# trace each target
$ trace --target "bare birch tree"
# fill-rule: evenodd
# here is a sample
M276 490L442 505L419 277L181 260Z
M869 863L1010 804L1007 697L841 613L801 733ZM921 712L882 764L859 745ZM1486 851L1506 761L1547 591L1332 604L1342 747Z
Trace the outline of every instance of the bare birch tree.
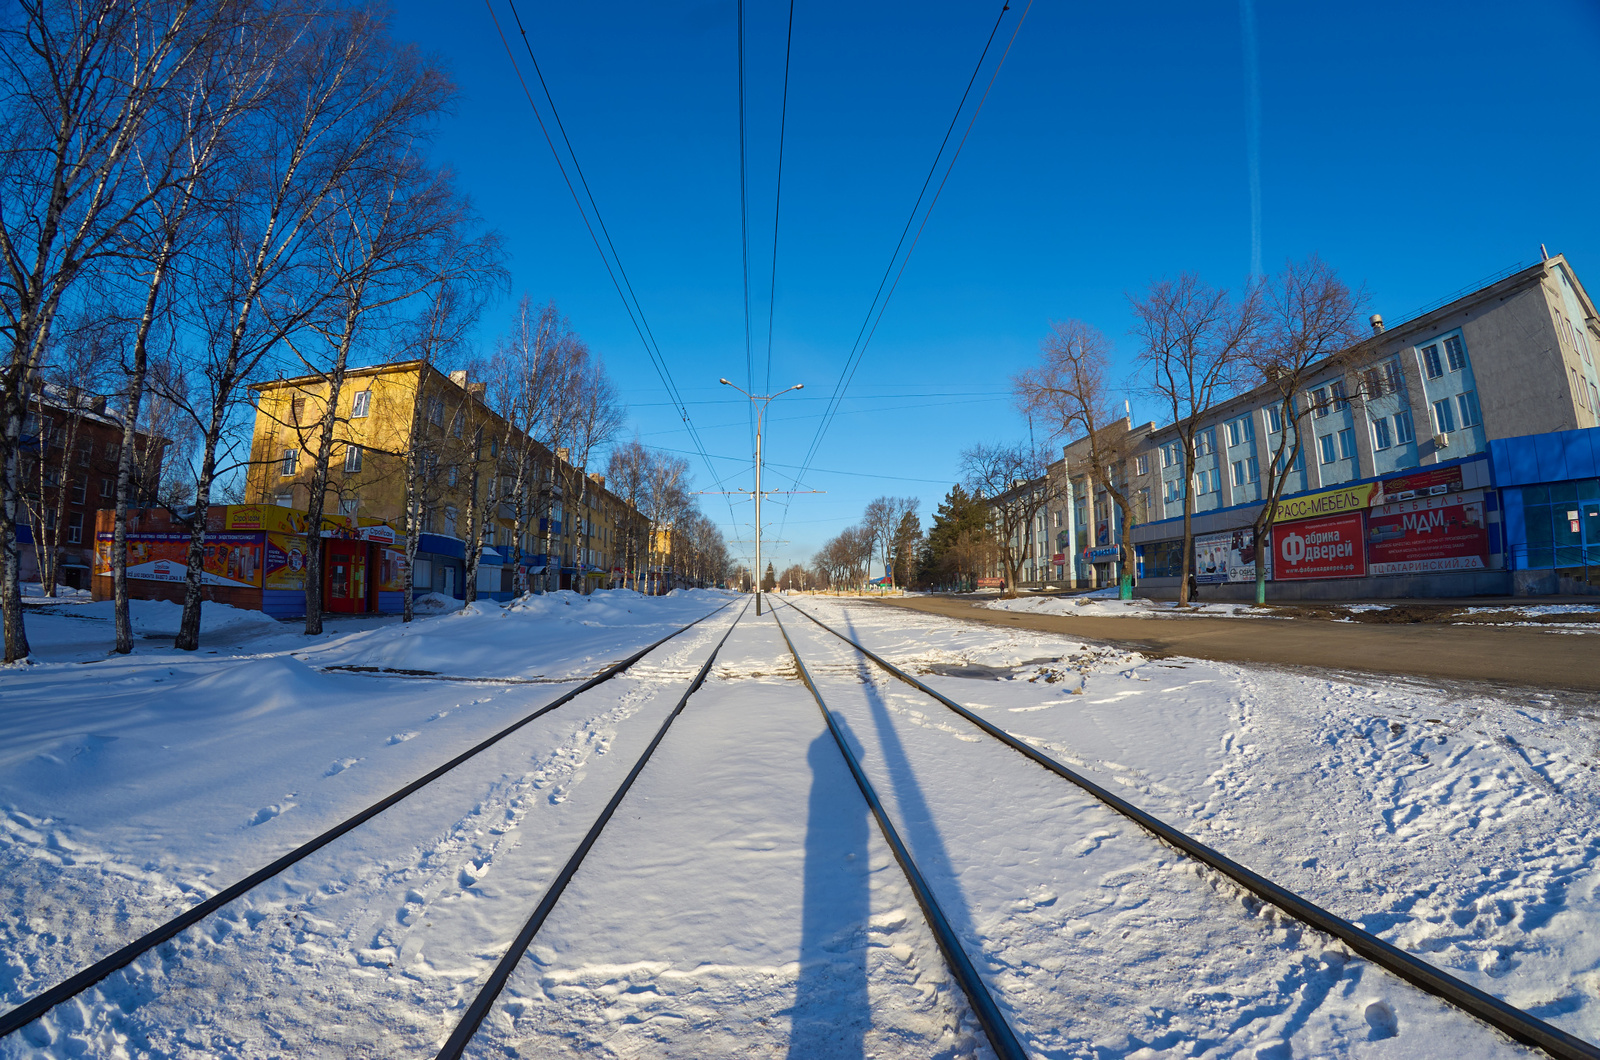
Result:
M1349 350L1361 340L1358 321L1365 298L1364 292L1353 292L1324 261L1314 255L1302 262L1291 262L1264 287L1261 298L1262 334L1248 352L1249 366L1271 385L1282 430L1263 473L1263 504L1254 522L1256 605L1266 604L1266 557L1279 503L1302 452L1310 418L1317 410L1316 402L1300 398L1315 374L1327 369L1326 360ZM1386 381L1376 376L1357 385L1365 398L1383 394ZM1335 359L1335 367L1347 369L1350 363Z
M1194 559L1192 524L1197 437L1207 412L1236 381L1258 329L1260 294L1253 287L1237 302L1224 290L1211 287L1187 272L1176 279L1151 282L1143 298L1129 298L1135 319L1134 333L1141 342L1140 363L1149 376L1150 389L1173 419L1183 452L1183 552L1179 590L1179 605L1189 604L1189 581Z
M1095 327L1076 319L1053 323L1051 332L1041 343L1040 362L1013 378L1013 391L1023 412L1053 424L1055 436L1069 442L1086 439L1089 459L1085 477L1092 503L1096 485L1110 496L1121 514L1123 531L1121 535L1123 598L1132 598L1128 574L1137 568L1130 531L1137 516L1132 507L1127 464L1138 444L1109 379L1112 349L1110 341Z
M961 466L967 486L982 496L989 509L991 535L1006 578L1006 598L1016 597L1022 569L1028 558L1037 519L1057 497L1059 488L1047 473L1049 461L1045 452L1025 442L1017 443L980 443L961 452Z

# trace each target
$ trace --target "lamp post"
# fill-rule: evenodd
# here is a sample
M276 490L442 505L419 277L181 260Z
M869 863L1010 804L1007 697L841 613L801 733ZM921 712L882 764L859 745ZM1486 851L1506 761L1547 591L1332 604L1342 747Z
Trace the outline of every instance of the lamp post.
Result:
M757 404L754 499L755 511L755 590L757 614L761 615L761 581L763 574L761 563L761 502L762 498L761 481L762 458L761 453L762 425L767 405L778 396L804 388L802 384L796 384L784 390L768 395L754 395L738 387L725 378L720 378L720 383L731 387Z

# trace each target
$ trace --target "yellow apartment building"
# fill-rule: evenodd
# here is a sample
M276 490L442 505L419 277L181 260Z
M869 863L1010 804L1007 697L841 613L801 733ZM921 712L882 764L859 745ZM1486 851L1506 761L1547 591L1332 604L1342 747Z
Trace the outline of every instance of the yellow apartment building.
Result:
M512 594L518 564L531 584L544 588L570 588L585 592L621 584L621 543L630 521L643 526L643 516L604 488L604 477L573 468L559 455L517 430L507 436L505 420L485 403L485 383L471 381L464 370L447 374L417 360L350 370L344 379L336 413L324 509L365 525L387 524L399 538L406 532L408 502L406 476L408 454L416 452L423 468L417 478L420 530L413 582L416 592L462 597L467 542L474 533L470 513L493 493L482 535L478 594L502 599ZM315 476L315 454L330 388L325 376L311 375L256 384L256 414L246 488L246 502L307 510ZM511 503L518 446L531 446L532 457L524 478L525 516L522 540L513 541L516 514Z

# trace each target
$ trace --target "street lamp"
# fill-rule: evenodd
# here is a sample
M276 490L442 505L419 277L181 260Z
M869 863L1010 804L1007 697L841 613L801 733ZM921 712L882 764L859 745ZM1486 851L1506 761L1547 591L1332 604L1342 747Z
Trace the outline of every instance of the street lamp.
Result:
M768 395L753 395L724 378L720 378L719 382L738 391L757 405L754 496L755 516L755 588L757 615L761 615L761 580L763 573L760 563L761 555L761 502L762 498L761 481L762 460L761 455L762 424L767 405L778 396L802 389L804 384L796 384L784 390Z

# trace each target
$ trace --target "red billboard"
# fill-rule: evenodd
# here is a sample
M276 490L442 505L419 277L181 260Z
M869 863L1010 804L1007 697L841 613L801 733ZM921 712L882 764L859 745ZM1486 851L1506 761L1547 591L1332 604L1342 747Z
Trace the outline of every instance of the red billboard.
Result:
M1358 577L1367 574L1363 533L1363 513L1357 512L1318 519L1298 521L1273 528L1272 535L1275 579L1312 579Z
M1485 569L1488 564L1490 541L1482 492L1439 496L1424 496L1374 509L1368 520L1368 555L1373 575Z
M1436 496L1452 492L1460 492L1463 488L1463 474L1461 464L1443 468L1434 468L1418 470L1403 476L1383 480L1382 491L1388 501L1408 500L1418 496Z

